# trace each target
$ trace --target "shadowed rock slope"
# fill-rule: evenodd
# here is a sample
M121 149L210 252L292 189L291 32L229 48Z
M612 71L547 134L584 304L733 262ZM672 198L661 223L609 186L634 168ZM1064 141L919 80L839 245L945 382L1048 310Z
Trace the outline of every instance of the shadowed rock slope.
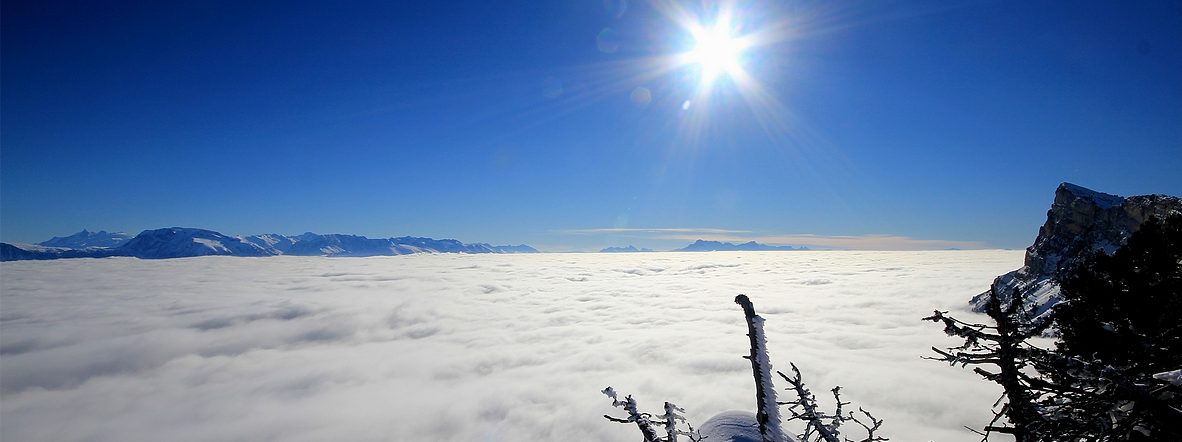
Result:
M1098 192L1071 183L1062 183L1058 187L1046 220L1033 244L1027 248L1023 267L997 277L992 286L1006 296L1016 289L1035 307L1035 314L1042 315L1060 300L1059 282L1084 259L1097 251L1112 255L1149 218L1164 218L1172 214L1182 212L1182 198L1164 195L1147 195L1124 197ZM970 301L975 311L983 312L989 294L985 292L976 296Z

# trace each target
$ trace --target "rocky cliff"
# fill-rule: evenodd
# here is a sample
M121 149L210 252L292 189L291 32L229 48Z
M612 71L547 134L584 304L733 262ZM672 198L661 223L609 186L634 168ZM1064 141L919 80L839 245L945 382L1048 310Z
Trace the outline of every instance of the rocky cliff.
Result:
M1053 203L1033 245L1026 249L1024 267L997 277L992 285L1004 295L1012 293L1015 288L1036 307L1035 314L1042 315L1059 300L1059 282L1082 260L1097 251L1111 254L1126 241L1131 234L1138 230L1143 222L1152 217L1162 218L1182 211L1182 199L1164 195L1149 195L1122 197L1094 191L1069 183L1063 183L1057 188ZM985 292L974 297L971 302L975 311L983 311L989 294Z

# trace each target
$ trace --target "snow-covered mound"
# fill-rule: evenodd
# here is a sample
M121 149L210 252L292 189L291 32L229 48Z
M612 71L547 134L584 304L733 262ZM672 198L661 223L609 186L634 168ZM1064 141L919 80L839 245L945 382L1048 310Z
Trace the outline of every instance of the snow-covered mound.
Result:
M130 256L153 259L218 255L247 256L269 256L274 255L267 250L238 238L227 236L214 231L192 228L174 227L145 231L114 250L121 256Z
M996 278L993 285L1005 297L1016 289L1034 306L1036 315L1042 315L1060 300L1059 284L1081 261L1098 251L1111 255L1119 247L1150 218L1163 218L1182 211L1182 199L1164 195L1148 195L1124 197L1098 192L1068 183L1062 183L1058 187L1046 220L1034 242L1026 251L1024 266ZM972 298L971 303L975 311L983 312L990 292L984 292Z
M707 442L763 442L755 414L747 411L729 410L720 413L705 421L698 430ZM788 436L790 442L795 442L795 439Z
M111 248L119 246L132 238L132 236L128 234L120 232L112 233L104 231L92 232L85 229L77 233L63 237L53 237L52 239L39 243L40 246L74 249L101 248Z

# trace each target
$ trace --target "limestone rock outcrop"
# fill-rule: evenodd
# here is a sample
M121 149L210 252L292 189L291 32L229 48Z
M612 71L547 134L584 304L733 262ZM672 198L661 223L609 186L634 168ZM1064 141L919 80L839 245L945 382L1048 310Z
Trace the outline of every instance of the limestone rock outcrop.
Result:
M1057 189L1045 222L1033 244L1027 248L1023 267L1000 276L992 284L1003 296L1008 295L1016 288L1035 309L1035 315L1042 316L1059 300L1059 282L1083 260L1098 250L1110 255L1118 248L1151 217L1163 218L1175 213L1182 213L1182 198L1163 195L1149 195L1122 197L1094 191L1069 183L1061 183ZM983 312L989 291L976 296L970 301L975 311Z

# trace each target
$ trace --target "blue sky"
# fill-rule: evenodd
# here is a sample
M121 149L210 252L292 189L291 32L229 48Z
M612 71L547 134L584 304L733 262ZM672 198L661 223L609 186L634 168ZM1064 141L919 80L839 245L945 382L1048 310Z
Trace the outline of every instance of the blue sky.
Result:
M229 234L335 232L381 237L408 235L455 238L466 242L527 243L546 250L592 250L616 244L671 249L698 237L851 248L1026 247L1038 232L1057 184L1066 181L1115 194L1182 193L1182 6L1176 2L744 2L716 5L571 0L474 2L12 2L3 3L0 137L0 240L30 243L88 228L134 232L166 226L198 226ZM709 24L719 11L732 10L737 34L761 36L741 57L746 82L724 75L704 95L698 66L669 62L693 47L693 39L668 11L680 10Z

